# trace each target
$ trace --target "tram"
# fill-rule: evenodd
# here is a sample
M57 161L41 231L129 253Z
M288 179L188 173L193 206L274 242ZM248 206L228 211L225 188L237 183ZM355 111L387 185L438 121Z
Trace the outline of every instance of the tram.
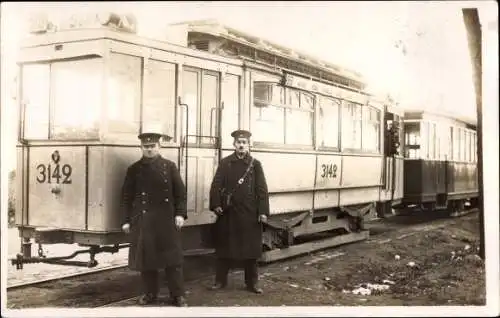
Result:
M404 118L405 152L404 173L404 195L403 199L396 209L402 209L415 206L427 211L433 211L437 209L446 209L453 213L457 213L464 210L466 206L476 207L478 198L477 151L476 147L477 143L476 126L471 122L467 120L427 111L405 111Z
M20 125L17 149L17 186L16 225L23 240L22 251L12 263L22 269L22 264L40 262L77 266L97 266L95 255L101 252L114 252L128 245L127 236L121 231L120 190L127 167L140 157L138 133L152 129L173 137L161 144L161 155L176 163L187 187L188 199L188 217L182 231L185 256L212 252L211 228L216 216L208 210L209 188L219 160L233 151L230 132L236 129L246 129L252 132L251 152L263 165L269 187L271 215L264 227L262 262L269 262L327 247L366 239L369 235L362 225L366 218L386 213L403 200L404 181L403 166L403 112L394 102L370 95L360 74L219 24L213 21L192 21L169 26L170 37L160 40L138 36L134 17L111 13L55 26L47 20L36 23L33 36L23 42L20 52ZM32 239L38 244L75 243L89 248L90 258L89 262L70 261L71 256L54 258L31 255ZM305 239L316 233L326 234L313 242Z

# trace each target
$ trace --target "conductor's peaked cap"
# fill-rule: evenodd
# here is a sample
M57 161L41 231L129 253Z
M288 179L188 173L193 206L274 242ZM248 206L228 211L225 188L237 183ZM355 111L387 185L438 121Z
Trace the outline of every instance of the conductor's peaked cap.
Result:
M158 142L159 142L162 137L167 141L171 139L171 137L167 135L156 133L146 132L148 133L142 133L138 135L138 137L140 140L142 144L154 144Z
M245 130L236 130L231 133L231 136L236 139L237 138L250 138L252 134L249 131Z

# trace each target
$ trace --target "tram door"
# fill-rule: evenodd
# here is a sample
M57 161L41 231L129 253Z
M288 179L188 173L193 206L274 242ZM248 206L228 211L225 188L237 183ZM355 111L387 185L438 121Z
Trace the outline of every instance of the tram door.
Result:
M215 222L215 215L209 211L209 190L216 168L220 152L219 145L220 136L219 129L220 89L220 73L196 68L184 67L182 73L181 108L181 132L180 169L183 179L187 185L187 202L188 218L187 223L191 225Z
M394 193L396 189L396 181L397 177L396 160L395 155L399 154L400 149L399 130L399 117L386 111L384 121L384 177L383 175L384 193L387 199L394 200Z

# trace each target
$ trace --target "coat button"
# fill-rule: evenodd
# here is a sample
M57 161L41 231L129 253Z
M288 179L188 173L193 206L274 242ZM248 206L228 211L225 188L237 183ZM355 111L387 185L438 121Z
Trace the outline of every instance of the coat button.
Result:
M146 212L146 210L143 210L142 213L145 214Z
M163 201L168 202L170 200L167 198Z
M145 204L146 202L147 201L142 201L142 204Z
M167 179L165 179L164 182L167 183Z
M144 192L141 193L143 196L147 194Z

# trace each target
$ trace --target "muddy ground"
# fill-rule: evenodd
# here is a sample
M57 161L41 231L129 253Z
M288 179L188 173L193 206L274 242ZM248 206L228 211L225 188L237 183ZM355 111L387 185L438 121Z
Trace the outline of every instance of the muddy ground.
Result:
M205 290L213 281L211 274L213 259L205 257L186 263L186 289L190 306L298 306L311 305L348 306L381 305L387 306L478 305L485 305L485 273L483 260L476 256L479 244L478 214L474 213L453 219L441 218L429 220L406 217L395 217L370 224L372 235L367 241L345 245L288 260L265 265L260 268L260 287L264 288L265 295L254 295L243 290L243 274L236 269L231 275L230 284L226 290L212 292ZM137 274L126 269L114 271L84 278L47 284L27 289L8 291L7 308L60 307L94 307L109 304L113 306L136 306L135 299L117 302L137 295L140 281ZM167 296L168 291L164 289L162 293Z

